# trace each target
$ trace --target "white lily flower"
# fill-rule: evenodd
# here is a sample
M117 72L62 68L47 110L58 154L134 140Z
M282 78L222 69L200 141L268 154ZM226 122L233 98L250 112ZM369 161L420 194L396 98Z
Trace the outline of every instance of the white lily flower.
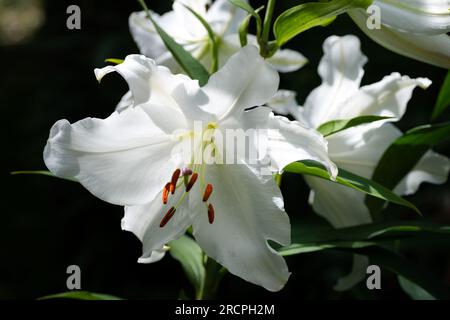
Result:
M152 13L153 18L164 30L204 65L209 69L211 62L211 52L208 34L205 28L198 20L184 5L191 8L209 23L215 35L219 40L219 65L223 66L229 58L241 48L239 40L238 27L248 13L232 4L227 0L217 0L213 2L206 0L175 0L173 4L173 10L162 15ZM167 49L144 11L132 13L129 20L131 33L142 54L155 59L159 64L169 67L172 71L177 73L181 71L173 57ZM302 67L308 61L303 55L293 50L286 49L279 51L272 57L267 60L280 72L292 72ZM249 35L248 40L249 44L256 44L256 37Z
M371 178L376 167L385 150L403 133L389 122L399 120L403 115L415 87L427 88L431 84L430 80L423 78L414 79L394 73L377 83L360 87L360 83L364 73L363 66L368 60L361 52L359 39L354 36L337 37L333 35L324 42L324 55L318 69L323 82L320 86L311 92L306 101L304 107L298 107L295 113L290 112L295 94L278 93L275 98L277 108L282 109L312 127L317 128L328 121L354 118L359 116L370 115L386 116L395 118L388 121L379 121L350 128L327 137L330 158L337 166L366 178ZM324 217L336 228L349 227L373 222L370 213L365 204L365 195L352 189L314 177L306 176L305 179L311 189L310 200L315 212ZM394 190L398 195L407 195L415 193L422 182L441 184L446 181L450 168L450 159L429 150L414 168L399 184ZM347 289L362 279L353 273L338 284L337 289ZM368 263L366 258L357 256L354 263L354 270L366 270L358 266ZM284 109L281 97L286 97Z
M450 38L447 34L450 30L450 0L374 0L372 4L380 9L381 19L381 29L375 29L371 30L367 26L368 15L365 11L360 9L351 11L350 15L356 23L368 36L381 45L399 54L424 62L448 69L450 68Z
M360 40L352 35L343 37L331 36L324 43L324 55L318 69L323 82L319 87L313 90L306 100L305 105L292 112L295 95L282 92L274 96L277 106L313 128L317 128L328 121L353 118L366 115L393 117L393 119L353 127L327 137L330 158L340 167L366 178L371 178L374 170L384 152L402 133L389 122L396 121L402 117L415 87L427 88L432 82L425 78L412 79L394 72L376 84L359 87L364 73L363 67L367 60L360 50ZM305 178L312 189L311 201L316 212L326 218L336 227L348 227L371 222L370 214L364 203L365 195L349 188L309 176ZM416 192L422 182L445 183L450 167L449 159L433 152L429 151L416 166L410 174L402 180L395 190L398 194L407 195ZM282 97L286 97L283 109Z
M320 134L284 118L274 116L269 108L261 107L245 110L263 104L277 91L279 79L277 72L261 58L256 47L248 46L242 49L200 89L197 82L182 75L172 75L167 68L159 66L152 60L140 55L129 55L122 65L95 70L99 78L111 71L118 71L129 84L133 99L140 104L115 113L105 119L86 118L73 124L61 119L53 126L44 154L45 164L55 175L66 177L74 177L95 196L114 204L125 205L125 215L122 221L122 228L134 233L143 243L143 254L139 262L157 261L162 257L164 244L181 236L192 224L194 237L206 254L222 264L232 273L272 291L280 290L289 277L289 271L283 258L267 243L269 239L283 245L290 243L290 226L288 216L284 211L282 195L271 175L262 175L262 166L270 172L282 170L284 166L295 160L312 159L322 163L336 176L336 166L328 159L326 142ZM237 128L244 130L254 128L262 140L266 139L270 163L258 161L255 165L237 153L234 164L209 162L222 154L235 154L234 147L230 150L225 142L220 145L220 136L225 137L225 130ZM195 145L186 158L181 152L186 144ZM195 126L200 120L202 127ZM197 134L203 138L195 139Z

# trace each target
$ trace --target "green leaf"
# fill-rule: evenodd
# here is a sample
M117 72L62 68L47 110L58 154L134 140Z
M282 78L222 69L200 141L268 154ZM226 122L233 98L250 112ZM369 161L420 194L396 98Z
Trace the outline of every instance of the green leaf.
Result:
M450 105L450 72L449 70L442 86L434 109L432 115L432 120L434 120L440 116Z
M37 170L33 171L15 171L11 172L11 175L43 175L52 177L66 180L74 182L78 182L79 181L74 178L68 178L60 177L55 175L49 171L43 170Z
M449 290L439 281L432 276L421 270L416 269L410 262L394 251L402 245L411 242L417 249L416 240L425 245L430 236L437 235L441 236L440 242L447 241L447 246L444 250L450 245L450 227L420 220L421 221L406 221L375 223L339 229L335 229L326 223L312 223L304 220L292 226L292 237L294 244L277 249L281 255L286 256L316 252L328 249L348 252L355 254L360 254L368 256L372 264L378 264L381 268L390 270L414 283L417 290L429 292L436 297L442 298L449 297Z
M190 282L194 287L196 292L196 296L202 295L205 284L205 276L206 276L204 263L203 262L203 253L201 249L195 241L191 238L185 235L178 239L170 242L168 245L170 248L170 253L173 258L180 262L184 271Z
M325 123L320 126L317 130L325 137L326 137L349 128L377 121L389 119L392 117L374 116L368 115L370 116L360 116L352 119L342 120L333 120Z
M113 58L109 58L104 60L106 62L112 63L118 65L116 64L120 64L124 62L124 60L122 59Z
M450 122L439 124L421 126L410 130L401 137L394 141L391 145L385 152L381 158L372 176L372 180L380 183L389 188L394 189L398 184L414 167L428 150L438 144L450 138ZM367 198L366 203L374 216L378 216L382 210L384 205L384 201L378 201L373 199Z
M280 248L278 251L282 256L288 256L300 254L304 253L308 253L320 251L328 249L336 249L340 248L357 249L376 245L376 243L372 242L356 241L351 242L344 242L322 243L295 243L285 247Z
M333 0L329 2L316 3L312 2L303 4L291 8L281 14L276 20L274 24L273 29L278 45L281 46L299 34L311 28L318 26L324 26L329 24L339 15L353 9L360 8L366 9L372 2L372 0Z
M420 211L411 203L397 195L392 191L381 185L373 181L354 174L342 169L339 169L339 174L334 182L351 188L377 198L410 208L420 214ZM325 168L320 164L316 162L307 160L305 161L295 162L285 167L284 171L294 173L310 175L331 181L331 177Z
M48 295L40 298L37 300L58 299L66 299L87 300L123 300L123 299L116 296L104 294L96 293L85 291L69 291L67 292L66 292L55 294Z
M403 290L414 300L437 300L425 290L419 286L407 279L399 275L398 278L399 283Z
M205 85L208 81L210 75L203 65L197 60L168 34L155 22L143 0L139 0L142 6L147 13L147 17L153 24L157 32L161 38L166 47L171 53L175 59L178 63L189 76L193 79L197 79L201 86Z
M236 6L242 9L256 18L257 16L259 17L258 13L256 11L251 5L246 2L242 0L227 0Z

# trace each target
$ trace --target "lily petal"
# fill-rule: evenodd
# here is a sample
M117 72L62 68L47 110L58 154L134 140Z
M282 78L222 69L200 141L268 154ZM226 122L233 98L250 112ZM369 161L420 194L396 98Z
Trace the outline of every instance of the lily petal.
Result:
M363 67L367 60L360 50L360 42L357 37L351 35L342 37L333 36L326 39L323 46L324 52L324 56L321 61L318 70L323 82L318 88L314 89L305 102L304 111L305 118L308 119L311 126L316 128L325 122L336 119L335 115L339 110L342 103L348 99L358 91L364 72Z
M128 83L132 96L133 101L135 106L147 102L151 100L152 103L165 105L173 107L178 107L171 95L172 91L182 83L189 83L193 81L187 76L179 74L174 76L168 68L156 65L155 61L142 55L128 55L123 63L113 66L109 66L99 69L94 69L96 77L99 81L107 74L114 71L119 73Z
M237 165L212 165L207 168L205 180L214 185L214 191L208 201L215 207L215 218L213 223L209 224L205 206L201 205L197 210L203 210L204 214L197 214L193 223L194 236L203 250L211 257L227 268L232 273L248 281L261 286L271 291L279 291L287 281L290 273L284 260L266 241L271 240L284 245L290 244L290 225L288 216L284 211L281 193L271 176L266 179L256 176L248 166L235 164Z
M203 87L203 91L210 97L210 102L204 106L205 110L216 115L220 121L225 121L227 117L232 117L239 118L246 108L262 105L266 102L276 93L279 82L279 77L277 72L266 63L259 54L258 49L252 45L248 45L230 58L223 68L211 76L208 83Z
M305 65L308 61L302 54L294 50L288 49L279 49L272 57L266 60L269 64L279 72L284 73L296 71ZM220 61L227 61L230 57L232 55L241 49L241 43L240 45L239 35L236 33L227 35L222 41L220 45ZM259 48L256 36L248 33L247 38L248 44L254 45Z
M379 0L374 0L373 5L379 6L381 13L381 22L385 25L400 31L407 32L415 34L430 35L444 34L450 31L450 3L446 0L399 0L395 1Z
M284 116L289 115L293 115L294 119L302 123L303 126L310 127L305 120L303 114L304 108L299 106L296 99L296 92L288 90L278 90L276 94L265 104L270 108L276 113Z
M269 117L269 134L268 139L269 155L271 159L271 164L274 171L281 172L285 166L293 162L303 160L313 160L323 164L327 169L332 179L337 176L338 170L336 166L330 159L328 153L327 142L322 135L313 129L305 127L299 121L291 121L284 117L280 116L274 116L272 112Z
M168 179L167 175L174 171L179 164L174 162L171 156L171 150L176 144L171 135L163 130L171 130L164 125L159 126L150 118L149 114L158 112L158 108L164 108L157 105L145 106L147 107L129 108L120 113L116 112L106 119L87 118L71 124L66 120L60 120L52 127L48 141L44 151L44 161L49 170L57 176L66 177L74 177L85 187L96 196L103 200L114 204L125 205L143 204L154 198Z
M275 54L275 55L266 60L278 71L284 73L293 72L298 70L304 66L308 61L302 54L294 50L288 49L279 49Z
M168 211L180 198L180 193L176 194L166 206L161 202L161 191L150 203L137 206L125 206L125 214L122 220L122 229L134 233L143 245L143 253L137 262L144 263L150 263L162 258L164 251L164 245L169 242L178 238L185 233L190 224L190 220L188 206L184 205L179 206L170 220L162 227L160 226L161 222Z
M379 44L392 51L404 56L447 69L450 69L450 38L447 34L433 35L427 36L401 32L386 26L378 30L369 30L366 25L366 20L367 18L364 12L357 11L353 11L349 13L355 22L366 35Z
M316 213L327 220L336 228L348 227L371 223L372 219L369 211L364 203L365 195L362 193L344 186L318 178L308 176L304 176L305 180L312 190L310 194L309 201Z
M404 195L410 195L415 193L420 187L421 183L426 182L436 184L442 184L446 182L450 169L450 160L446 157L432 151L428 151L421 159L414 168L399 184L395 189L396 193Z
M334 114L335 119L349 119L360 116L369 115L375 115L395 118L395 120L399 120L406 111L407 105L412 96L413 90L417 87L424 89L428 88L431 84L430 80L426 78L420 78L412 79L407 76L402 76L398 73L394 73L383 78L380 82L362 87L357 93L344 102Z

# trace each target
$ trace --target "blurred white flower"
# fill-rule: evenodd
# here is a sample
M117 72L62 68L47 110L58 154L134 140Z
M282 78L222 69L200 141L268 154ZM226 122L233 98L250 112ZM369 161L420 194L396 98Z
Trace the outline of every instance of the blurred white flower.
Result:
M372 30L367 27L368 14L362 9L354 10L349 13L352 18L356 23L368 36L381 45L399 54L427 63L448 69L450 68L450 38L447 34L450 30L450 0L374 0L372 4L380 9L381 17L381 28Z
M182 75L173 75L167 68L158 66L152 60L140 55L130 55L121 65L95 70L99 79L110 71L118 71L128 82L135 106L113 114L105 119L86 118L73 124L61 119L53 126L44 154L45 164L55 175L75 178L94 195L111 203L125 206L125 215L122 221L122 228L132 232L143 242L143 254L139 262L153 262L162 258L165 244L179 237L192 225L194 237L206 254L225 266L230 272L272 291L281 290L289 276L288 268L283 258L266 243L269 239L283 245L290 243L290 222L284 210L282 195L271 175L260 175L260 166L267 166L269 172L282 170L285 165L296 160L311 159L324 163L332 175L336 176L336 166L328 159L326 143L320 134L287 119L273 116L269 108L261 107L246 109L264 104L276 93L279 80L277 72L261 58L256 47L246 46L230 59L201 89L196 81ZM237 157L235 164L210 162L221 153L235 153L235 149L229 150L227 145L219 145L216 138L226 130L237 128L244 130L251 128L266 129L258 132L267 139L270 164L248 163L244 157ZM195 146L187 158L179 153L180 145L187 142ZM197 133L195 122L203 124ZM194 139L199 132L201 139Z
M205 20L211 27L215 35L219 40L219 63L222 67L229 58L241 48L238 32L239 26L247 14L241 9L233 5L227 0L217 0L213 2L208 0L175 0L173 4L173 10L162 15L151 13L154 20L172 37L204 65L209 69L211 62L211 51L209 38L206 29L199 21L185 6L191 8ZM155 59L158 64L168 66L175 74L181 71L173 57L167 49L144 11L130 14L129 23L131 33L142 54ZM280 72L289 72L297 70L303 66L308 60L302 55L294 50L285 49L279 51L267 61ZM256 37L249 34L248 39L249 44L257 45Z
M379 121L350 128L327 137L330 158L337 166L366 178L371 178L376 167L385 150L403 133L389 122L399 120L404 114L415 87L427 88L431 84L430 80L423 78L412 79L394 72L375 84L359 87L364 73L363 66L368 60L361 52L359 39L354 36L337 37L333 35L324 42L324 54L318 69L323 83L311 92L303 107L293 107L296 102L294 93L282 91L277 93L268 106L275 104L277 112L292 114L297 120L313 128L317 128L328 121L354 118L359 116L372 115L394 117L386 121ZM311 189L310 201L316 213L324 217L336 228L349 227L373 222L370 213L365 204L365 194L335 183L308 176L304 177ZM450 168L450 160L446 157L429 150L409 174L400 182L394 190L398 195L407 195L415 193L422 182L441 184L446 181ZM362 278L353 273L338 284L337 289L347 289ZM356 256L353 269L358 270L361 275L365 275L365 268L360 267L368 262L365 257Z

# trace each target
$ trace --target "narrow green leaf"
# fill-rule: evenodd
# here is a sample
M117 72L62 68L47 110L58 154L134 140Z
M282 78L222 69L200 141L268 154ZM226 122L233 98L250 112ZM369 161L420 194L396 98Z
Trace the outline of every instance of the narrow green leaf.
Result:
M118 65L116 64L120 64L124 62L124 60L122 59L113 58L109 58L104 60L106 62L112 63Z
M250 14L256 18L256 16L259 16L256 11L250 4L242 0L227 0L236 6L242 9Z
M203 290L205 283L205 269L203 261L203 253L201 249L195 241L191 238L185 235L178 239L170 242L168 245L170 248L169 252L173 258L180 262L185 273L191 283L194 287L197 295L199 295Z
M402 289L414 300L437 300L425 290L411 281L399 275L398 278L399 283Z
M205 85L208 81L210 75L203 65L197 60L168 34L155 22L150 13L144 1L143 0L139 0L142 6L147 13L147 17L153 24L157 32L161 38L166 47L171 53L175 59L178 63L189 76L193 79L197 79L201 86Z
M356 8L367 8L372 2L372 0L333 0L329 2L322 2L318 3L312 2L299 5L291 8L281 14L274 23L273 29L278 45L281 46L299 34L311 28L318 26L324 26L329 24L339 15Z
M374 116L368 115L370 116L362 116L351 119L341 120L335 120L327 122L323 124L317 129L322 135L326 137L331 135L349 128L377 121L389 119L392 117Z
M392 143L390 147L385 151L376 168L372 177L372 180L382 184L388 188L394 189L398 184L414 167L428 150L438 144L450 138L450 122L440 124L420 126L409 131ZM385 202L366 198L366 203L374 216L379 215L383 208Z
M74 178L68 178L60 177L55 175L49 171L43 170L37 170L33 171L15 171L11 172L11 175L43 175L52 177L66 180L74 182L78 182L79 181Z
M432 115L432 120L436 120L450 105L450 72L449 70L442 86L434 109Z
M282 256L288 256L306 253L308 253L331 249L345 248L350 249L357 249L376 245L376 242L352 241L354 242L344 242L322 243L295 243L285 247L280 248L278 251Z
M404 199L385 187L373 181L354 174L342 169L339 169L339 175L334 182L351 188L377 198L410 208L420 214L420 211L411 203ZM285 167L284 171L294 173L310 175L331 181L329 174L325 168L319 163L312 161L301 161L299 162L295 162Z
M87 300L123 300L123 299L116 296L104 294L96 293L85 291L69 291L67 292L66 292L55 294L48 295L40 298L37 300L59 299L66 299Z

